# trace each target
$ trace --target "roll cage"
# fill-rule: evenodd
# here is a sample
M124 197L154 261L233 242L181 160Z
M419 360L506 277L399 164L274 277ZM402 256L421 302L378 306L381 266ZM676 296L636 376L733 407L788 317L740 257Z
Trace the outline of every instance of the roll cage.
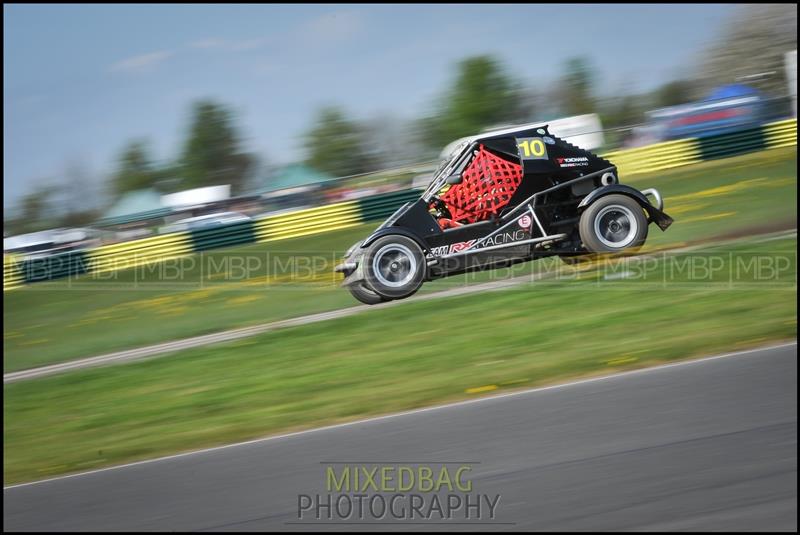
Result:
M441 190L447 183L448 178L455 175L460 175L469 163L473 155L473 151L477 148L478 144L475 140L471 142L466 142L458 149L453 154L450 160L445 160L439 167L435 173L433 178L423 194L422 199L426 202L430 202L435 194Z
M539 232L540 236L526 240L514 242L514 246L540 243L564 239L569 235L565 233L547 233L536 211L538 201L548 194L571 186L586 180L592 180L608 172L616 172L616 167L613 166L570 180L533 194L500 217L500 226L487 235L477 239L469 247L457 252L442 256L441 258L450 258L467 254L478 251L484 252L496 249L508 248L508 245L502 245L486 247L481 247L485 242L497 235L516 222L526 212L530 215Z

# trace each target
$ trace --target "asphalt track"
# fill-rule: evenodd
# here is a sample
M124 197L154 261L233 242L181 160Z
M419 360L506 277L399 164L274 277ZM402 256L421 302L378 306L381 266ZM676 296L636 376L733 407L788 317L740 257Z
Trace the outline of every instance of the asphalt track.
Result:
M361 305L251 326L177 340L126 350L8 373L4 373L4 384L48 376L86 368L111 365L166 355L186 349L237 340L280 329L346 317L385 307L402 305L414 301L456 296L489 291L500 290L554 276L556 272L546 272L477 284L462 286L425 294L418 294L408 299L389 302L371 306ZM757 239L764 241L797 234L796 229L750 236L745 239ZM672 253L688 251L705 246L700 245L671 249ZM715 241L714 246L742 240L740 238Z
M4 489L4 530L161 530L368 529L687 530L797 530L797 345L793 343L481 399L160 459ZM403 521L391 526L298 524L298 494L325 493L325 462L372 463L472 463L473 492L500 496L495 518L443 526Z

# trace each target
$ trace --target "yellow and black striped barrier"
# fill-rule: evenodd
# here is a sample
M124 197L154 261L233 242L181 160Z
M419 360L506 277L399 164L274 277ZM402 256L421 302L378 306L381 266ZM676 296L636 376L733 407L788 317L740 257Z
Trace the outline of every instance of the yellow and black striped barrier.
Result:
M316 234L338 230L361 224L362 220L359 205L356 201L348 201L315 208L301 210L273 216L269 216L255 221L255 237L257 242L268 242Z
M188 255L194 252L190 232L178 232L160 236L152 237L116 244L102 246L87 251L87 271L93 273L105 273L142 266Z
M3 270L4 279L3 290L5 291L19 287L25 282L24 277L24 273L22 269L22 263L19 256L11 254L4 254L4 272Z
M686 139L654 144L643 147L615 151L601 155L617 166L619 175L623 177L631 175L659 171L702 161L702 154L700 150L698 139Z
M630 149L616 150L602 156L616 165L621 177L660 171L709 160L770 148L786 147L797 145L797 119L790 119L766 124L756 128L704 138L692 138L661 143Z
M773 148L793 146L797 145L797 119L789 119L791 120L778 121L764 126L764 131L766 139L766 147Z

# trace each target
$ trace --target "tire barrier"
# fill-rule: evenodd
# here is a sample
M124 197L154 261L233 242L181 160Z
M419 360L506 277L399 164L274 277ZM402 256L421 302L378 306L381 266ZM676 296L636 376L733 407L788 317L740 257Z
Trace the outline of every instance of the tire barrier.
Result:
M87 251L70 251L41 257L25 258L16 254L4 254L4 282L3 287L4 291L20 287L25 284L42 281L51 280L84 273L88 271Z
M207 250L251 243L256 242L255 233L255 225L253 221L242 221L222 226L195 230L191 231L191 240L194 252L199 252Z
M615 151L601 155L617 166L619 174L622 177L665 170L702 161L702 156L697 139L685 139L655 144L638 148Z
M797 146L797 119L788 119L737 132L702 138L692 138L661 143L630 149L617 150L602 155L618 167L619 173L622 177L659 171L708 160L726 157L771 148Z
M355 226L363 222L358 207L358 202L350 201L314 208L301 210L284 214L262 218L255 222L256 236L256 242L267 242L323 233Z
M187 232L178 232L169 234L98 247L86 251L88 259L88 271L92 273L105 273L137 267L192 254L194 250L191 234Z
M754 128L717 136L699 139L698 144L703 160L708 160L727 157L754 151L763 150L766 146L766 137L763 128Z
M396 191L363 198L358 200L359 207L362 221L369 221L388 218L391 215L400 207L406 203L416 200L421 194L420 190L408 189L409 190Z
M765 134L767 147L772 148L793 146L797 145L797 119L791 119L768 124L763 127Z
M77 250L79 251L70 251L37 258L25 259L21 262L20 268L22 272L25 284L29 283L50 280L76 275L82 274L88 271L87 251Z
M355 226L363 223L387 218L402 205L418 198L421 190L407 189L324 206L300 210L217 227L186 232L179 232L80 251L72 251L37 259L22 260L18 255L4 255L3 291L21 287L27 283L87 273L104 273L146 265L180 257L203 251L258 242L269 242L319 234ZM761 127L707 138L677 140L631 149L613 151L603 155L617 166L621 177L660 171L709 160L770 148L797 146L797 120L791 119L767 124Z
M4 280L3 287L4 291L16 288L20 286L24 283L24 275L22 269L22 264L21 259L18 255L12 254L4 254L4 267L3 272Z

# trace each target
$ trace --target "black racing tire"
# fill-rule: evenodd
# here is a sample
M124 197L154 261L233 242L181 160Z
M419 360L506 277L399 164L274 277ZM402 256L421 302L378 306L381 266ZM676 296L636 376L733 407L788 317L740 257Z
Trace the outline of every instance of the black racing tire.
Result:
M426 259L423 251L417 242L407 237L399 235L388 235L378 239L369 246L362 257L364 278L366 287L385 299L401 299L413 295L419 288L425 279L427 271Z
M388 301L389 299L383 297L367 287L363 282L357 282L347 287L353 297L362 303L369 305L373 305Z
M589 206L581 216L579 224L579 231L582 242L587 251L594 253L619 253L632 254L639 250L645 242L648 234L648 220L642 207L636 200L625 195L611 194L600 198Z

